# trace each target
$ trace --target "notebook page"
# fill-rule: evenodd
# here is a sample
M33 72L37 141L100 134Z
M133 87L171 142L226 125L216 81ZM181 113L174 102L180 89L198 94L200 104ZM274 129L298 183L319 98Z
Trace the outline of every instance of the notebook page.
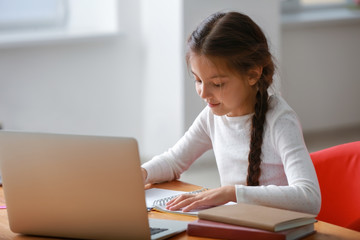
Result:
M181 191L177 191L173 190L154 188L149 189L145 190L146 204L147 208L152 208L153 206L154 201L161 199L170 197L175 196L186 193L187 192Z

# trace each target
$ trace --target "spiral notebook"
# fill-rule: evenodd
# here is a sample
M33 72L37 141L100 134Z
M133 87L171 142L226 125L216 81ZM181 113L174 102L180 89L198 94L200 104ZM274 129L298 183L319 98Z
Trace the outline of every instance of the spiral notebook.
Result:
M190 211L191 212L175 211L171 211L166 209L166 203L173 199L174 198L179 196L183 194L197 194L208 190L207 188L203 188L195 191L190 192L178 191L163 189L156 188L152 188L145 191L147 208L148 208L148 211L152 209L163 212L167 212L172 213L188 215L197 216L198 212L198 210Z

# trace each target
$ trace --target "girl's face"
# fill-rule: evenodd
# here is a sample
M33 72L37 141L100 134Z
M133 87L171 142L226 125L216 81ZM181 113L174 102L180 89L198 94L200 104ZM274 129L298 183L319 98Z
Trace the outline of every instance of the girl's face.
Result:
M254 112L254 108L256 100L256 86L257 79L249 76L236 74L223 68L218 67L207 58L204 56L192 54L189 60L190 66L195 79L196 90L200 97L205 100L214 114L219 116L226 115L230 117L246 115Z

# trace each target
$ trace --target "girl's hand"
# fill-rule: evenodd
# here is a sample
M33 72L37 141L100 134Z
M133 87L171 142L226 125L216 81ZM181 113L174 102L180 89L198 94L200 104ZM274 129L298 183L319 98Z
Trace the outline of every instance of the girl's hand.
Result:
M196 209L202 209L220 205L222 205L231 201L237 202L236 201L235 186L225 186L210 190L197 194L184 194L168 202L166 208L172 211L182 210L183 212L187 212Z

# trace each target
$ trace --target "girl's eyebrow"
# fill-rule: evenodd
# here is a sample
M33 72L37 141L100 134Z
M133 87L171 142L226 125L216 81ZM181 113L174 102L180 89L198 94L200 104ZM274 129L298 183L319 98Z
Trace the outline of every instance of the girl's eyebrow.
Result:
M212 76L207 79L221 78L226 78L229 76L220 74L216 74ZM197 74L195 74L191 69L191 73L196 76L198 77Z

